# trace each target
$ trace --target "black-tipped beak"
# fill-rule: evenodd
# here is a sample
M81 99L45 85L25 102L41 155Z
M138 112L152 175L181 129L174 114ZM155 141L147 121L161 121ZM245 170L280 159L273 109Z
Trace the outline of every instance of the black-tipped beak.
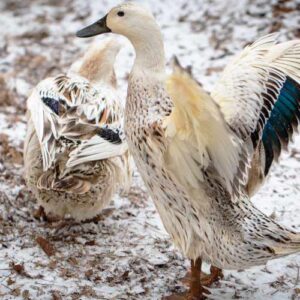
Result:
M101 34L111 32L111 30L107 27L106 23L107 15L105 16L96 22L78 31L76 34L77 37L84 38L90 37Z

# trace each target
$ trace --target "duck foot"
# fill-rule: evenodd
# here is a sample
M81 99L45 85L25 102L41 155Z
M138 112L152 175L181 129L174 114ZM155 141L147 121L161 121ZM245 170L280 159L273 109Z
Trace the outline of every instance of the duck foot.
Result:
M39 208L33 211L33 217L38 220L41 220L45 222L53 223L57 222L61 220L61 218L57 216L50 213L46 214L46 213L43 207L41 206L39 206Z
M77 226L81 226L84 224L88 224L93 223L97 224L99 222L104 220L105 218L106 217L112 214L113 210L114 209L108 208L104 209L103 209L101 213L92 218L83 220L81 221L77 221L72 218L61 220L51 225L51 227L56 229L55 232L55 234L59 233L61 230L67 228L66 230L68 231L72 228L71 227Z
M96 223L96 225L99 221L103 221L104 217L103 219L103 216L99 215L96 216L92 218L88 219L82 221L83 224Z
M195 260L191 260L191 268L190 277L188 281L189 287L189 291L182 293L174 294L163 298L163 300L201 300L206 299L206 298L205 294L209 294L209 293L202 284L201 277L201 268L202 262L200 258L199 258Z
M195 260L191 260L191 274L189 294L187 297L188 300L201 300L207 298L202 294L206 292L206 291L202 285L201 280L201 271L202 261L199 257Z
M39 206L39 208L34 210L33 213L33 217L38 220L48 221L47 220L47 216L43 207L41 206Z
M210 270L210 274L209 274L202 272L201 273L200 277L201 285L206 287L210 287L215 283L224 278L224 276L222 270L216 267L212 266L211 266ZM191 279L191 273L189 270L186 275L181 279L181 281L183 284L188 285Z

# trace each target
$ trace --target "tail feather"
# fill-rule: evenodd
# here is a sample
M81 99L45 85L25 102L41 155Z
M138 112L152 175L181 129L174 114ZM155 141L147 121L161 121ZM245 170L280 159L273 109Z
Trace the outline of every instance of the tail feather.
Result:
M288 236L290 240L285 243L277 243L279 244L273 247L276 256L283 256L299 252L300 250L300 233L289 233Z
M247 206L251 208L250 222L246 223L245 229L249 234L248 238L249 238L256 243L258 242L262 247L266 247L267 251L270 252L270 259L284 256L295 253L300 252L300 234L292 231L284 227L273 220L254 207L252 203L247 203Z
M225 246L220 247L219 257L225 256L225 260L219 262L212 259L213 264L221 268L232 269L246 268L263 264L272 259L281 257L300 252L300 233L296 233L288 229L277 223L259 210L250 202L248 198L244 198L233 207L225 211L227 219L230 213L233 219L230 225L234 223L235 230L233 232L231 226L225 226L229 229L224 232L220 238ZM231 251L227 251L228 244L230 243ZM239 228L239 234L235 229Z

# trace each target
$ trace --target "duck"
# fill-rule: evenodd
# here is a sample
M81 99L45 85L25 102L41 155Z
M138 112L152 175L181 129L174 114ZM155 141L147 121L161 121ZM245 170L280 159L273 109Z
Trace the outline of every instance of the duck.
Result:
M288 143L300 120L299 110L300 102L300 40L279 43L275 34L263 37L248 46L227 65L211 93L206 92L189 71L175 61L172 74L167 74L163 39L160 28L151 12L138 3L127 2L114 7L101 19L77 32L77 37L84 38L107 33L114 33L127 37L134 47L136 57L129 77L125 113L125 133L129 149L162 221L174 244L191 262L191 276L189 290L185 296L189 299L204 299L208 292L201 282L201 266L204 261L219 269L243 269L263 264L270 260L300 252L300 234L277 223L254 206L249 197L263 183L263 179L250 182L250 174L261 171L266 172L279 155L282 147Z
M115 39L109 39L92 43L82 57L72 65L68 73L47 78L41 81L33 90L27 101L27 130L24 145L25 178L28 186L32 192L46 217L53 220L63 220L68 216L76 222L93 219L109 204L114 194L118 191L128 191L131 185L132 167L131 159L123 131L124 105L119 94L114 67L115 59L121 48L120 42Z

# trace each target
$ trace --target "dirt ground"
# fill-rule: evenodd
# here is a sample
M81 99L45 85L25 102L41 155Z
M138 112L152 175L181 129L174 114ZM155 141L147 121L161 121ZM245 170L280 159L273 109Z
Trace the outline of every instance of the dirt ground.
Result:
M83 54L90 40L82 40L75 37L75 31L102 16L119 1L93 0L88 1L70 0L1 0L0 7L0 230L0 299L72 299L159 299L163 296L186 288L181 280L188 270L188 262L172 245L168 236L164 230L154 206L145 189L139 174L135 172L134 183L128 197L115 196L113 203L102 213L97 222L84 223L58 230L51 224L35 218L33 212L37 208L34 197L26 187L23 177L23 165L22 151L26 125L25 120L26 100L32 88L43 78L65 72L73 62ZM300 1L243 0L239 1L204 0L180 1L166 0L162 1L148 0L149 4L163 30L167 59L176 54L184 65L192 65L197 78L207 90L211 89L223 68L234 54L239 52L244 46L265 34L276 31L280 31L282 40L300 38ZM270 262L265 266L236 271L225 271L225 278L211 289L210 299L300 299L300 255ZM274 166L269 179L265 186L253 199L256 205L279 222L300 232L300 141L299 136L278 165ZM124 45L116 65L120 88L125 98L127 77L134 57L133 51L128 41L121 38Z

